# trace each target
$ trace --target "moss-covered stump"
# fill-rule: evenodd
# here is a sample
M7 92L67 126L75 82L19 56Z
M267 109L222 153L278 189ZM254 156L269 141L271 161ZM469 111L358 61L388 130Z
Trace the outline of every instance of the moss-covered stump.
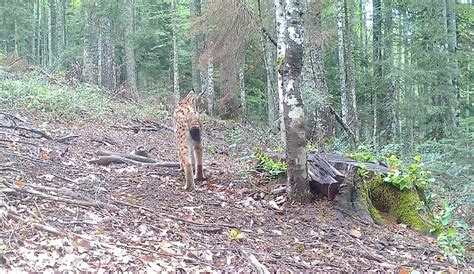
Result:
M419 196L415 190L400 190L391 184L384 182L382 176L375 176L370 181L366 181L365 186L369 199L375 208L392 216L399 222L409 225L412 229L424 232L429 232L429 224L421 218L425 213L425 207Z

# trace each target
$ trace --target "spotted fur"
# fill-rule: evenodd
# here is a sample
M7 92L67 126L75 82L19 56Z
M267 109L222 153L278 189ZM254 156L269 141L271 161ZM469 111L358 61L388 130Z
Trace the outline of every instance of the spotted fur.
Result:
M190 91L186 97L179 102L174 112L175 130L178 150L181 166L185 173L186 183L184 187L185 190L190 191L194 190L195 186L194 180L199 181L205 180L203 173L203 151L201 134L202 132L202 124L198 113L196 107L197 102L200 98L200 94L196 94L194 91ZM195 165L195 175L193 178L193 170L192 165Z

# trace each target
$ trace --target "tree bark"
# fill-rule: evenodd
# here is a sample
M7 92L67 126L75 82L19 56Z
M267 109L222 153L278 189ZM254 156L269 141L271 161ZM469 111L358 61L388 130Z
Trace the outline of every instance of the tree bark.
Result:
M257 0L258 12L258 16L260 27L260 40L262 52L262 57L266 74L266 84L267 106L267 121L269 126L273 128L274 124L276 120L276 102L275 93L273 85L273 80L275 76L275 72L274 68L273 61L274 54L272 50L268 48L268 38L265 34L264 30L262 14L261 7L261 1Z
M56 51L58 56L56 57L60 58L64 48L65 44L64 40L65 18L65 11L63 1L65 0L56 0L55 7L55 16L56 20L55 29L55 43Z
M126 10L124 18L125 38L125 52L126 74L126 83L127 87L131 92L131 94L135 99L138 98L137 86L136 71L136 67L134 49L134 10L135 6L134 4L134 0L125 0L124 2Z
M372 100L373 122L373 130L372 134L373 142L374 147L377 147L378 143L377 134L378 136L378 92L377 92L380 87L380 82L382 79L381 54L381 22L382 24L381 15L381 5L380 0L372 0L373 8L373 73L374 75L372 93Z
M97 84L97 76L94 71L96 67L95 63L98 48L96 43L94 37L97 33L95 19L96 21L95 13L93 5L88 5L84 6L84 15L85 19L84 32L84 38L83 61L83 78L84 82L92 84Z
M176 0L171 0L172 18L172 33L173 55L173 87L175 102L177 105L180 99L179 80L178 59L178 51L177 38L178 32L177 34L176 17Z
M245 115L247 114L247 104L246 100L245 83L244 74L245 76L244 65L245 64L241 64L239 67L238 77L239 79L239 88L240 92L241 104L242 114Z
M200 49L202 41L202 34L199 32L191 37L192 51L192 82L194 90L199 93L201 90L201 71L199 68L199 59L201 51ZM201 0L193 0L194 14L195 18L199 18L202 14L201 7Z
M213 115L214 103L214 75L213 62L211 57L208 62L207 71L207 103L208 113L209 115Z
M46 0L48 1L47 5L48 15L48 24L47 22L48 30L48 45L47 43L48 51L48 66L51 67L52 67L53 63L53 23L52 19L53 11L53 0Z
M283 117L285 129L287 160L287 175L290 197L293 202L306 203L311 202L311 194L308 181L306 139L304 124L304 111L302 98L300 90L301 74L303 62L303 30L301 21L302 13L299 0L288 0L284 8L286 24L288 28L286 43L287 47L286 51L283 55L283 64L279 66L279 73L282 77L284 97L283 104Z
M353 36L354 28L354 9L352 0L344 0L345 5L345 10L344 14L345 20L345 39L346 37L345 45L347 49L347 86L349 90L351 99L350 100L352 104L350 115L352 117L352 121L351 126L355 136L355 141L357 145L359 142L359 123L357 105L356 91L355 82L355 75L354 52L354 40Z
M345 58L344 41L344 5L343 0L337 0L337 19L338 41L338 51L339 73L339 87L341 98L341 103L342 117L343 121L347 124L349 106L348 101L346 88L347 84L346 81Z
M284 94L283 79L280 70L285 60L285 55L287 44L286 46L285 35L287 24L285 17L284 2L283 0L274 0L274 2L276 13L277 42L277 60L276 62L278 71L277 80L278 93L279 103L280 131L281 135L280 137L282 142L283 147L286 146L285 128L284 119L283 106Z
M386 81L386 104L388 108L387 113L387 143L393 140L395 133L396 126L395 123L395 90L392 78L392 68L393 66L392 49L393 44L392 39L393 33L392 4L392 0L386 0L385 3L386 4L384 17L385 17L384 23L385 22L384 26L386 27L383 38L384 42L384 49L383 74Z
M100 18L99 43L98 42L99 52L99 84L106 89L112 90L116 87L115 68L115 53L111 38L112 32L112 27L110 17L102 15Z

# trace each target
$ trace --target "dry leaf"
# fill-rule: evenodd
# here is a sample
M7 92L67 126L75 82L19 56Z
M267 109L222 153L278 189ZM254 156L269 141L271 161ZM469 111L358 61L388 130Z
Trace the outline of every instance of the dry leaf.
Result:
M359 230L353 229L352 228L349 232L349 235L353 237L354 238L359 238L363 235L362 234Z
M48 160L49 159L49 155L48 152L44 151L40 151L40 159L44 160Z
M81 238L78 238L74 239L75 246L77 247L79 253L84 253L89 251L92 250L92 247L89 241L86 240Z
M23 187L25 184L26 183L21 180L16 180L15 183L15 185L19 187Z

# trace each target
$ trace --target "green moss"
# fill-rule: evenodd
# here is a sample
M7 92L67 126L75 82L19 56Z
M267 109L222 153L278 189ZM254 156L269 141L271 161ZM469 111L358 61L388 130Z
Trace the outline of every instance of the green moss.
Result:
M423 212L424 206L415 190L410 189L401 191L392 185L383 181L380 177L378 180L373 179L367 184L369 196L373 204L377 209L388 213L392 216L397 219L397 221L408 225L413 229L424 232L429 232L429 226L420 216Z
M384 223L382 218L378 210L374 206L370 198L369 193L369 185L370 187L372 181L376 180L374 181L384 180L379 177L381 176L377 176L368 181L364 181L360 190L364 203L366 206L373 221L377 224L381 225Z

